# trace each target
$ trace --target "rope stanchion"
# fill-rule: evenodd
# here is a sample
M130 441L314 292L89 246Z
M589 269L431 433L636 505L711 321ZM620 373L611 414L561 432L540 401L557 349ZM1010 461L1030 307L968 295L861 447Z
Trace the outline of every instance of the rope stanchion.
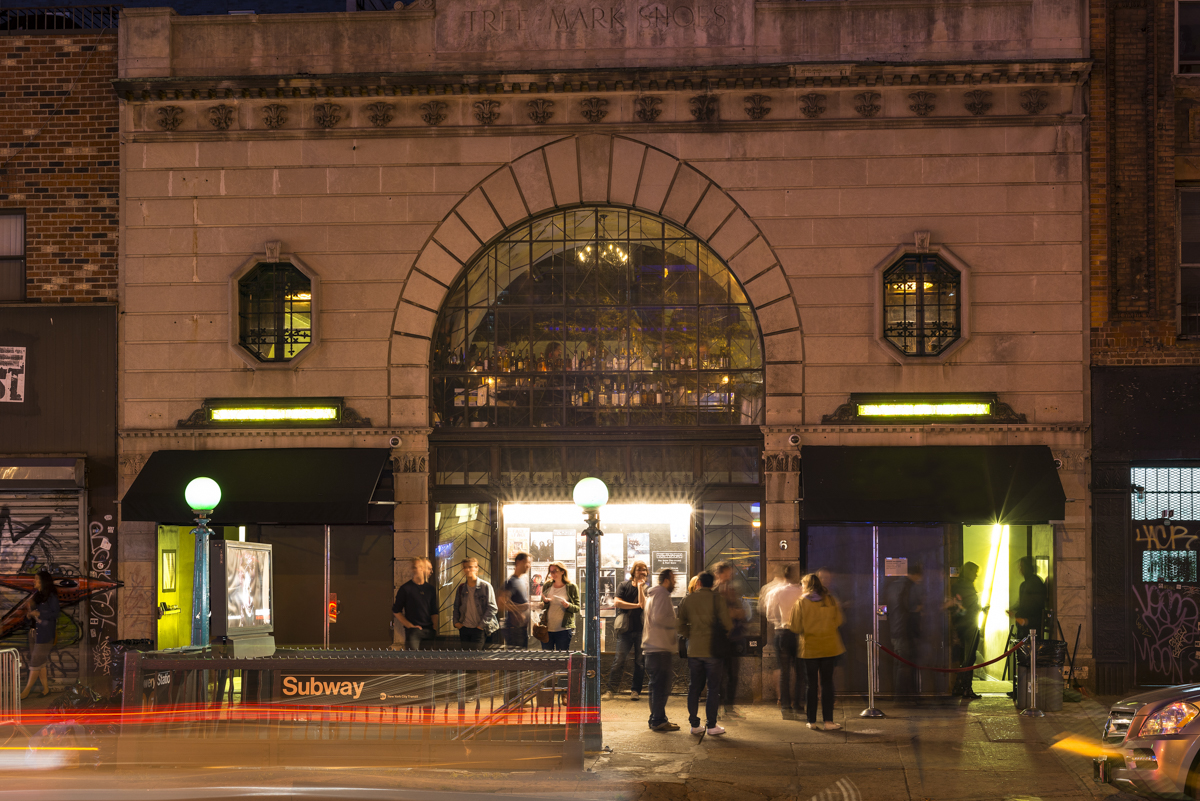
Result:
M1036 629L1031 629L1029 636L1030 644L1030 660L1029 691L1030 701L1028 708L1020 712L1020 716L1035 717L1044 717L1044 713L1037 707L1037 688L1038 680L1036 658L1037 660L1037 634Z
M1007 657L1018 649L1025 639L1021 639L1011 648L993 659L976 665L954 668L942 668L920 665L912 662L879 643L874 643L877 647L899 661L916 669L944 673L955 673L971 671L993 664Z
M880 718L885 717L884 713L875 707L876 671L876 658L874 645L877 645L872 634L867 634L866 638L868 654L867 659L868 687L868 708L859 713L862 718Z

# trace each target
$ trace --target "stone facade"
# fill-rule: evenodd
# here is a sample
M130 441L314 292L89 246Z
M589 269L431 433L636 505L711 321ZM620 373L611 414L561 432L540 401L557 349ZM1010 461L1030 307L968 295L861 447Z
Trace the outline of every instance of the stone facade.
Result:
M0 124L0 209L22 209L26 215L26 300L45 303L110 302L117 300L118 134L118 104L111 84L117 73L117 36L113 31L55 32L0 35L0 95L5 109Z
M1088 72L1080 4L1001 2L977 7L935 2L881 8L871 3L634 4L566 10L539 3L468 3L443 12L429 0L392 12L315 16L180 18L165 10L125 12L120 56L124 179L121 374L122 449L142 453L165 447L232 447L233 436L174 431L204 397L340 395L378 428L325 435L243 432L239 444L380 444L395 434L405 469L397 474L396 557L422 553L427 546L430 341L438 311L455 277L500 232L551 209L596 202L640 209L676 222L709 244L740 280L757 311L766 358L766 558L771 564L797 559L798 543L796 434L802 445L1045 444L1063 459L1068 517L1058 528L1058 599L1064 627L1087 620L1086 364L1084 104ZM321 276L321 345L294 370L252 370L229 348L230 275L271 240ZM941 247L969 267L969 338L951 356L916 364L876 338L877 268L891 253ZM981 392L998 392L1027 422L995 425L847 426L821 422L854 392Z

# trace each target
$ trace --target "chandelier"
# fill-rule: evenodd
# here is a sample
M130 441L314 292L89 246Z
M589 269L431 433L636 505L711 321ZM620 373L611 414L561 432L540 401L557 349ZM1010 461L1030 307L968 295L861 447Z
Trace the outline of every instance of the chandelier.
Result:
M627 265L629 258L628 253L617 245L607 240L603 232L604 228L604 221L608 215L601 214L599 220L597 242L594 246L590 244L577 251L577 258L582 263L586 263L594 257L602 264L615 267Z

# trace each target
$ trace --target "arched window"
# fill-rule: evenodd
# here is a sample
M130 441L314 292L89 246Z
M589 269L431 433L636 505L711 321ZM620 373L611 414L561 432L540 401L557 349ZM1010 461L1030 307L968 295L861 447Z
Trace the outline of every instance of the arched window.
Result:
M751 305L730 271L702 241L661 219L628 209L589 207L551 213L508 232L477 259L450 290L435 329L431 399L433 425L445 427L612 427L760 425L764 418L763 365L759 331Z

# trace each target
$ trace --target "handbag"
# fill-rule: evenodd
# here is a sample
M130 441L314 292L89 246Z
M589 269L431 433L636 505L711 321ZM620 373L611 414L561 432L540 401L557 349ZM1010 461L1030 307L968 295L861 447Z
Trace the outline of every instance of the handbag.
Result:
M682 636L678 636L678 654L680 658L686 660L688 657L688 639Z
M539 622L534 624L532 629L532 633L535 639L542 643L549 642L549 629L545 622L545 613L544 611Z
M628 615L625 611L621 611L617 616L613 628L614 633L618 635L625 633L629 630L629 626Z

